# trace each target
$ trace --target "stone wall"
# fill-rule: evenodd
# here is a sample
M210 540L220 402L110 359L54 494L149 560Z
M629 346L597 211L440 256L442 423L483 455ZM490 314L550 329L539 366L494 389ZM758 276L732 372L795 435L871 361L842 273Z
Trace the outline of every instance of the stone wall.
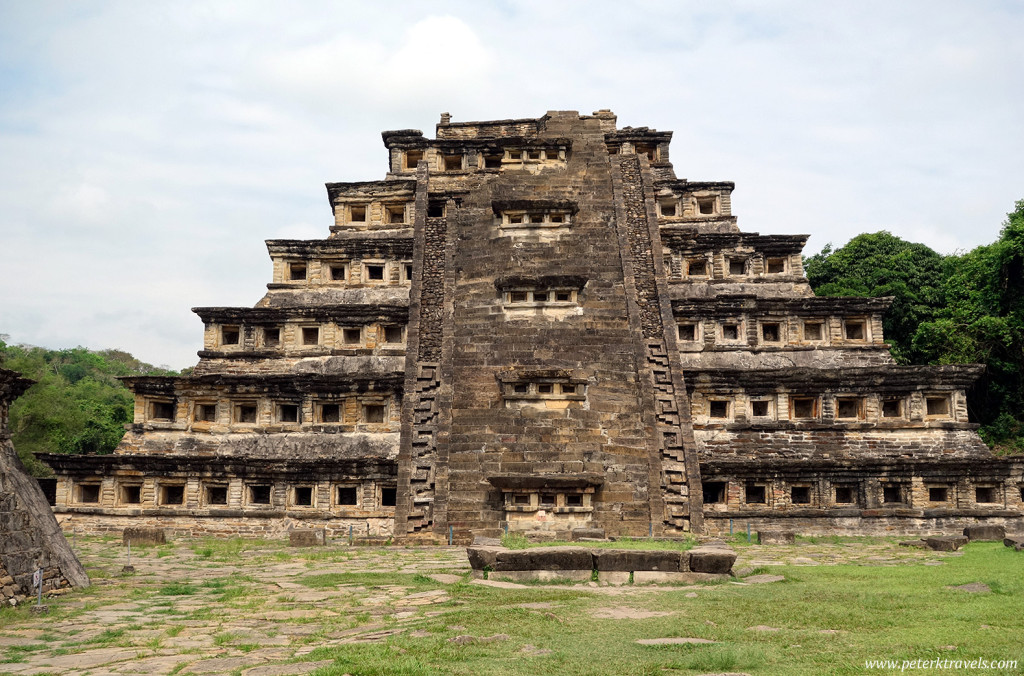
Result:
M125 528L162 528L170 535L181 537L246 537L253 538L286 539L294 529L324 529L328 538L347 538L350 533L356 538L392 536L394 519L391 515L368 518L288 518L279 513L269 513L262 518L237 515L232 517L185 514L174 516L150 515L141 516L113 513L95 514L63 512L58 514L60 524L64 531L86 534L107 534L120 535Z

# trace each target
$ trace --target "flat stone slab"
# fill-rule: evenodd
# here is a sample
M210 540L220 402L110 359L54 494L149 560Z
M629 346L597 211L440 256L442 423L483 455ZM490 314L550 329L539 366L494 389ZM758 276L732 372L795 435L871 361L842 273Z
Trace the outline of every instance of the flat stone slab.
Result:
M688 553L675 550L638 550L616 549L599 549L593 551L594 567L599 571L625 571L629 572L638 571L685 572L687 569Z
M544 547L520 550L502 550L497 552L493 566L493 571L566 571L593 570L593 557L592 550L584 547Z
M971 593L984 593L991 592L991 588L987 584L977 582L960 585L946 587L949 589L959 590Z
M522 570L496 570L490 573L490 577L501 578L516 582L524 581L551 582L569 581L574 582L586 582L591 580L593 570L591 568L573 570L569 569L557 570L540 569Z
M472 579L469 584L507 589L523 589L530 588L526 585L498 580Z
M133 659L138 657L138 651L133 649L117 648L104 648L102 649L90 650L72 654L53 657L45 659L39 662L40 666L47 667L51 669L88 669L115 662L120 662Z
M937 551L955 551L968 542L968 538L961 536L937 536L924 538L925 544L931 549Z
M333 664L333 660L319 660L321 661L274 665L267 665L249 668L242 671L242 676L290 676L294 675L307 674L322 668L325 668Z
M746 628L748 631L767 632L776 632L782 630L779 628L766 625L757 625Z
M643 619L673 615L675 612L663 611L655 611L625 606L618 607L598 608L591 612L592 617L599 619L614 619L618 620L629 619Z
M668 638L639 639L635 641L639 645L673 645L696 644L714 644L718 642L709 639L686 637L666 637Z
M742 579L745 583L754 584L761 584L785 581L786 577L781 575L761 574L747 577Z
M461 635L447 639L449 643L453 643L457 645L465 645L481 643L489 643L506 641L510 639L510 636L506 634L497 634L487 637L478 637L470 635Z
M902 541L898 543L899 546L904 547L924 549L928 548L927 544L922 540L916 540Z
M428 575L429 578L443 584L454 584L460 582L463 576L451 574L438 573Z

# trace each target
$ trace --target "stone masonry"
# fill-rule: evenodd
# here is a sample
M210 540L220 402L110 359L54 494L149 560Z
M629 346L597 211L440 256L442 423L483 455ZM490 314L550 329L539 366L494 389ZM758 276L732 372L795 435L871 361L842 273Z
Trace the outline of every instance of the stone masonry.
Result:
M444 114L432 140L416 129L383 132L391 168L383 180L326 185L334 219L327 239L267 241L274 272L266 294L253 308L195 308L205 327L200 363L187 378L127 378L136 398L135 419L115 455L99 457L46 456L58 475L55 509L65 524L93 531L152 525L183 533L284 535L297 528L325 529L326 534L465 541L509 531L544 537L565 536L575 528L599 528L614 536L727 531L736 520L764 530L780 526L805 532L938 532L978 522L1019 525L1024 504L1024 466L991 456L968 418L965 393L980 371L976 366L897 367L883 341L881 321L888 299L815 298L803 274L801 252L807 237L742 233L732 212L732 183L678 179L669 160L670 132L616 126L616 116L604 109L591 115L559 110L535 119L456 123Z

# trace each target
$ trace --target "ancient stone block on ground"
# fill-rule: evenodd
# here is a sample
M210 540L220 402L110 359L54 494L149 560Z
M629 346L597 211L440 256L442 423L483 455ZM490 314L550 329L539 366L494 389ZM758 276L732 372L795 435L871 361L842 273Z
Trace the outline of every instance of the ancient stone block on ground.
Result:
M467 553L470 565L473 570L483 570L487 568L493 569L495 563L499 552L506 551L503 547L485 546L472 546L467 548Z
M1024 551L1024 536L1009 536L1004 538L1003 542L1005 546L1014 548L1017 551Z
M326 544L326 534L324 529L294 529L289 534L289 546L296 547L322 546Z
M1004 539L1006 535L1004 526L991 524L978 524L965 527L962 534L967 537L969 541L999 541Z
M604 550L594 550L595 569L599 571L638 571L685 572L687 568L687 554L672 550L628 550L606 549Z
M715 547L698 547L689 551L689 567L691 571L703 573L726 574L730 573L737 556L736 551Z
M167 544L166 533L163 529L147 527L134 527L130 528L124 528L122 536L122 542L126 545L130 542L134 545L156 545Z
M961 536L937 536L924 538L925 544L931 549L937 551L955 551L968 542L968 538Z
M499 551L493 565L494 571L513 571L536 570L558 571L579 570L593 571L593 556L591 550L583 547L547 547L531 549Z

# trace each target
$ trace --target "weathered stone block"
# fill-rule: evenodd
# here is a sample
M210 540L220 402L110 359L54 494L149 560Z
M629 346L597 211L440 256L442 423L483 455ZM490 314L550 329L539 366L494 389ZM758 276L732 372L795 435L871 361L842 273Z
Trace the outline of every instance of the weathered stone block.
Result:
M976 524L964 528L963 535L967 537L969 541L998 541L1003 540L1006 536L1005 527L1001 525L989 524Z
M671 550L608 550L594 550L595 568L599 571L648 571L677 572L686 570L685 563L680 568L681 560L681 552Z
M482 570L489 567L493 569L495 564L498 552L508 551L501 547L485 546L472 546L467 548L467 553L470 565L473 570Z
M689 568L692 572L722 574L730 573L737 557L736 551L714 547L698 547L689 551Z
M324 529L295 529L289 532L289 546L296 547L323 546L326 544L326 533Z
M968 542L968 538L961 536L937 536L933 537L928 537L924 538L925 544L931 549L937 551L955 551Z
M572 530L571 537L572 541L578 541L582 539L605 539L605 533L604 529L596 528L577 528Z
M1024 536L1007 536L1003 541L1005 546L1014 548L1017 551L1024 551Z
M757 531L758 544L766 545L767 544L777 545L782 544L795 544L795 533L788 531Z
M125 546L129 541L134 545L156 545L167 544L166 533L163 529L148 527L133 527L123 529L122 539Z
M591 550L581 547L551 547L543 548L516 550L506 550L498 552L493 567L495 571L539 570L556 571L583 570L593 571L593 556Z
M631 576L631 572L627 571L620 571L598 570L598 582L600 585L617 586L625 585L629 583Z
M495 571L491 573L492 578L502 578L517 582L526 581L553 582L566 581L578 582L589 581L592 577L592 569L566 569L554 570L539 569L535 570L507 570Z
M721 574L686 572L640 571L635 571L633 575L633 585L658 584L686 584L724 580L729 578L729 575Z

